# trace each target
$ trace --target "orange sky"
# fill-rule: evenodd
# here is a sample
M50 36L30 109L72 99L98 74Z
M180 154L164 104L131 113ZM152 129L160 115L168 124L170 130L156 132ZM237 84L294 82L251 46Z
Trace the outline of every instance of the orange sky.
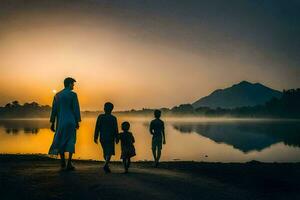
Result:
M179 32L185 25L165 18L161 19L155 16L145 30L143 21L136 21L138 17L126 10L124 16L135 17L133 21L124 19L117 8L114 12L96 12L78 11L77 7L73 8L53 10L29 9L21 6L15 10L10 8L7 12L1 15L5 19L0 26L0 105L16 99L22 102L31 101L36 101L42 104L51 104L53 94L52 89L58 90L62 89L64 76L73 76L77 81L75 90L78 94L82 109L101 109L104 101L113 101L117 110L148 107L170 107L183 103L191 103L203 96L207 95L215 89L227 87L242 80L262 83L279 90L299 86L299 79L296 78L300 68L291 68L287 71L288 64L272 58L256 49L249 41L237 40L231 43L231 47L224 45L219 48L209 45L211 39L210 36L209 27L196 27L207 46L195 47L192 41L186 42L189 32ZM162 30L179 31L177 35L165 36ZM165 29L160 29L161 25Z

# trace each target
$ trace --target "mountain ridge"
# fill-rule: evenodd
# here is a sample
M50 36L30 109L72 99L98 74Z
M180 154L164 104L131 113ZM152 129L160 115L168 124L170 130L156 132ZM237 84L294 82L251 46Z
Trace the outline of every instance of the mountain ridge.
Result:
M205 107L216 108L220 107L221 108L232 108L248 106L262 105L273 98L281 98L282 92L268 87L260 83L253 83L246 81L242 81L229 87L222 89L217 89L207 96L203 97L196 101L192 104L194 108Z

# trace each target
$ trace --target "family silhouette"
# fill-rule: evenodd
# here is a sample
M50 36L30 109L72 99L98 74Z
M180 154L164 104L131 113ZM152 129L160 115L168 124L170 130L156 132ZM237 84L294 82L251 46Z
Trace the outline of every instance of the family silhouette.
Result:
M53 99L52 110L50 118L51 125L50 129L55 132L52 144L49 150L49 155L60 155L61 161L61 168L69 171L75 169L72 163L72 157L75 152L76 134L77 129L79 129L79 122L81 121L79 101L76 93L72 91L74 88L75 79L69 77L64 79L64 89L56 94ZM130 131L130 123L126 121L121 123L122 132L119 133L117 119L112 113L114 106L111 102L104 103L104 114L99 115L96 122L94 134L94 141L96 145L100 142L103 152L103 157L105 161L103 168L105 173L111 173L109 165L112 156L115 155L115 145L121 142L121 157L124 167L124 173L128 173L132 157L136 156L136 151L134 146L135 140L133 135ZM152 136L152 151L155 164L155 167L158 167L159 162L161 155L162 145L166 143L164 126L164 122L160 119L161 115L161 110L154 110L154 117L156 118L151 121L149 131ZM69 154L68 160L66 164L65 156L66 151Z

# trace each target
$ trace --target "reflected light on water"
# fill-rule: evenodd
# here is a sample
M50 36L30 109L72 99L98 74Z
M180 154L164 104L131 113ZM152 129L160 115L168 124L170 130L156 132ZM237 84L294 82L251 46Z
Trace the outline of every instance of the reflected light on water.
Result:
M300 144L297 143L300 135L298 132L287 132L282 136L281 132L295 124L267 124L254 122L248 122L226 121L225 124L219 120L214 122L208 121L192 121L168 119L166 123L166 130L167 144L163 147L162 156L162 160L168 161L177 160L188 160L218 162L245 162L255 160L270 162L293 162L300 161ZM48 120L0 120L0 153L38 153L47 154L53 139L54 133L50 131ZM103 160L101 146L93 143L94 126L97 119L91 118L84 118L77 135L76 152L74 157L80 159L86 159ZM148 125L151 119L143 118L126 118L131 124L131 129L136 141L135 145L137 154L133 159L134 161L143 160L152 160L151 143L151 136L148 132ZM120 160L120 143L116 147L116 154L112 160ZM126 119L119 117L119 125ZM254 144L248 145L247 141ZM288 135L287 139L282 137Z

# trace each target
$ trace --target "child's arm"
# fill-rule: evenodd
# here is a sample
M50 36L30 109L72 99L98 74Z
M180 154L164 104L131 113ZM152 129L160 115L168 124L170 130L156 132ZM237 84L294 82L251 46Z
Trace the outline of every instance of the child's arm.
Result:
M132 143L135 143L135 139L132 133L131 132Z
M154 134L153 131L153 125L152 120L149 127L149 132L153 135Z
M163 126L162 129L163 140L163 144L166 144L165 132L164 123L161 125Z

